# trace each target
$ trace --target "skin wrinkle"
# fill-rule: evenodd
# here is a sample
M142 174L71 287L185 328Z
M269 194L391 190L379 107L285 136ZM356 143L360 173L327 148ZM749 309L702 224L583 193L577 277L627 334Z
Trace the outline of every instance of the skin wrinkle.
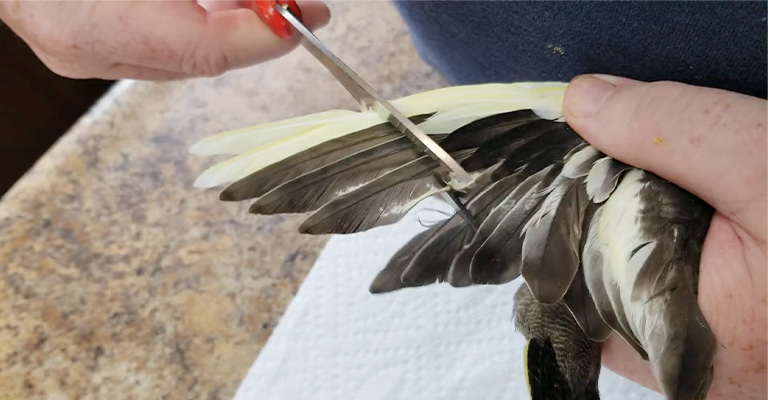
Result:
M188 43L188 48L182 57L182 63L179 70L189 73L200 73L204 76L213 77L225 72L233 66L233 63L225 53L220 53L216 51L216 43L211 43L206 37L199 41L190 40ZM205 25L209 27L216 25L218 15L206 14L203 9L202 17ZM231 21L232 25L243 25L244 21L241 13L239 17Z
M740 243L740 247L742 250L739 255L741 256L741 260L743 265L748 265L747 257L746 253L748 249L753 241L751 237L746 233L742 227L735 223L732 228L733 230L733 234L736 238L736 240ZM749 287L752 292L755 293L755 284L756 282L752 273L751 269L747 268L746 271L749 278Z
M713 327L715 334L729 350L727 357L721 353L716 359L716 371L727 376L743 382L764 378L766 372L764 363L761 359L762 354L753 350L756 346L766 348L765 338L761 336L766 328L764 319L757 315L763 307L746 307L738 302L757 300L760 290L754 286L765 280L765 276L760 280L755 278L749 266L754 264L749 260L748 245L732 254L742 240L739 236L736 225L721 214L716 214L716 218L705 242L700 283L700 303L705 317L709 322L718 321ZM723 265L733 266L733 259L740 256L744 258L743 269L733 269L727 274L718 274L715 268L723 268ZM713 385L713 394L726 394L728 389ZM741 288L745 279L751 279L752 285L746 292ZM715 252L721 253L716 257L710 255ZM753 393L754 399L761 396L757 393ZM731 251L723 251L724 246ZM748 343L742 343L746 338Z

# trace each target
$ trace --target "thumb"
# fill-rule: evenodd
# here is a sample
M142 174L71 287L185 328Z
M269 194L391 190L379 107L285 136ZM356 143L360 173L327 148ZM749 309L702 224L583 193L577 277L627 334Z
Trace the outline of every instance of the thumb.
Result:
M670 82L648 83L604 75L585 75L574 78L566 91L563 108L566 122L589 143L610 156L629 164L652 172L677 184L695 194L763 240L766 235L766 117L766 100L725 91Z

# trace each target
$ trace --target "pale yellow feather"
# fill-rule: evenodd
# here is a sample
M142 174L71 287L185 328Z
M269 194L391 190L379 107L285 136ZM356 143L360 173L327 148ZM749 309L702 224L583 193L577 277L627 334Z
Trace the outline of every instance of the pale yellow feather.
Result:
M341 123L350 119L354 120L362 117L360 113L347 110L331 110L323 112L312 114L286 120L273 122L224 132L204 138L193 145L190 149L190 153L204 155L231 154L235 155L244 153L270 142L281 140L303 133L326 124Z
M205 188L220 186L240 179L299 152L303 151L327 141L361 130L381 122L377 114L367 113L358 118L319 126L310 130L276 141L262 145L245 153L232 158L215 165L202 173L195 182L195 186Z
M217 134L199 141L191 147L190 152L203 155L226 154L237 155L204 171L195 182L195 186L206 188L219 186L236 181L290 156L327 141L368 128L387 121L374 110L358 112L345 110L333 110ZM531 109L544 119L557 119L562 117L562 100L567 84L558 82L526 82L509 84L486 84L448 87L415 94L391 101L407 117L425 114L434 114L419 126L427 134L449 133L471 122L496 114L524 109Z

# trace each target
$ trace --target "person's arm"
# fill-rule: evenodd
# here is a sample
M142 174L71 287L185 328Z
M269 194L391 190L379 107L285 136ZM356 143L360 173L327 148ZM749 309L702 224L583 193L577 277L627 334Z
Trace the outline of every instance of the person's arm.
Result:
M768 325L766 318L767 300L766 232L767 190L767 104L765 100L725 91L667 82L646 83L609 76L581 76L573 80L566 93L564 107L566 121L591 144L605 153L629 164L648 170L685 188L711 204L717 210L704 243L699 280L699 304L718 341L714 379L708 399L765 399L768 392L766 380ZM656 387L648 366L632 348L614 335L604 346L603 361L611 369L649 387Z
M253 11L238 7L239 1L210 1L198 3L192 0L170 1L65 1L47 2L16 0L0 1L0 18L31 47L34 52L52 71L65 77L82 78L120 79L124 78L157 80L185 78L195 76L217 76L229 70L248 66L281 56L297 46L298 40L282 40L272 33ZM324 3L313 1L298 1L305 23L310 27L316 29L326 24L331 16Z

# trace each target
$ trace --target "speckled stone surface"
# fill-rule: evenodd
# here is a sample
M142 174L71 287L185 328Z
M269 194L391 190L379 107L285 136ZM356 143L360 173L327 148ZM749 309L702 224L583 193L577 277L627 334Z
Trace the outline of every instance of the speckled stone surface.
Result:
M123 82L76 124L0 202L0 399L230 399L328 238L298 235L298 218L249 216L246 204L219 203L217 192L193 189L192 180L215 160L187 155L188 146L202 137L223 130L340 107L353 108L354 103L340 85L301 48L285 58L216 78L167 83ZM333 22L318 35L337 53L387 96L394 97L446 85L442 80L417 58L397 13L388 2L332 3Z

